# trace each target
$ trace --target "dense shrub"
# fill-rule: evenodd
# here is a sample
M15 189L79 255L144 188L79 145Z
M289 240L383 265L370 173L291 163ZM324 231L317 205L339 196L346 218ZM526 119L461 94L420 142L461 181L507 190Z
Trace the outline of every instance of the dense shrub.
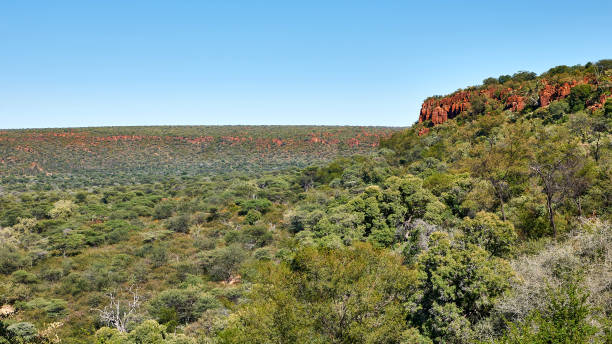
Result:
M578 85L572 88L568 97L568 101L571 111L575 112L579 111L584 110L587 105L587 101L590 99L592 92L591 86L588 84L581 84L583 85Z
M478 245L496 256L507 256L517 238L513 225L509 222L500 220L498 216L494 214L483 212L478 212L474 219L464 219L460 227L465 236L464 241Z
M13 272L11 276L15 282L26 284L32 284L38 282L38 279L36 275L32 273L28 272L24 270L18 270L14 272Z
M190 223L190 219L188 215L181 215L170 218L166 222L166 228L175 232L183 233L187 233L189 230Z
M57 299L52 299L36 298L24 304L24 309L37 309L44 310L48 316L52 318L56 318L64 316L67 314L66 311L67 303L65 300Z
M202 252L200 260L200 266L215 280L227 280L238 271L237 269L242 261L246 258L246 254L242 247L236 244L225 247L217 248L211 251Z
M150 302L149 309L150 314L159 320L167 314L167 309L171 309L176 312L178 319L181 323L188 323L196 320L206 310L221 306L216 298L208 293L202 292L196 289L169 289L162 292L158 295Z
M174 205L168 202L163 202L156 205L153 211L153 218L159 220L166 219L172 216L173 210L174 212Z

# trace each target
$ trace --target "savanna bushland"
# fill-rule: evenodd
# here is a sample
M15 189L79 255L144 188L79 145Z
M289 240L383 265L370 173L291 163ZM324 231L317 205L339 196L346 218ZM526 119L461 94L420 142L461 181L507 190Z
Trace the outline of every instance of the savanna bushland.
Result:
M418 122L407 128L250 126L223 127L124 127L12 130L0 130L0 343L545 343L612 343L612 238L610 225L612 201L612 59L581 65L555 67L540 75L524 71L485 79L482 84L424 100Z

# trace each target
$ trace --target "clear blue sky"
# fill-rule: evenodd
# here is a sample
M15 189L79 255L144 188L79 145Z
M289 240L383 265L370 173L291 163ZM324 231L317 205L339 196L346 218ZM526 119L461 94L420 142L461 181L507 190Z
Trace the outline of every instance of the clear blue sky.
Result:
M526 70L540 73L555 65L570 65L612 57L612 1L332 1L182 1L120 1L0 0L0 128L125 125L194 124L283 124L410 125L416 120L422 100L431 94L444 94L466 86L480 83L486 77Z

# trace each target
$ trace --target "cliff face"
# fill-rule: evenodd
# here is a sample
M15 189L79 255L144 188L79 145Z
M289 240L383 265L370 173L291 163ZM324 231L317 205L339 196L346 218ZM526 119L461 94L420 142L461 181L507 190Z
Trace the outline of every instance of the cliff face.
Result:
M419 122L430 121L435 125L443 123L464 111L468 111L471 107L471 101L476 96L484 97L486 102L494 100L503 104L504 108L517 112L524 110L526 106L527 91L523 91L522 86L517 88L503 88L498 85L479 90L459 91L444 97L438 98L428 98L423 102L419 118ZM543 78L538 81L539 91L532 96L538 96L538 107L546 107L553 101L562 99L566 97L570 94L572 88L578 85L587 83L596 84L594 80L585 77L585 78L559 84L554 84ZM590 110L600 108L605 101L609 96L602 96L599 103L592 104L588 107ZM420 135L424 134L428 131L421 131Z
M420 112L419 123L430 119L434 125L441 124L463 112L469 110L471 106L471 101L475 95L479 95L485 97L485 99L495 99L504 103L505 107L517 111L522 111L526 105L524 96L514 94L512 88L499 89L492 87L478 91L459 91L447 96L440 98L428 98L423 104Z
M545 107L549 105L551 101L562 99L566 97L570 94L572 88L578 85L582 84L589 83L589 79L585 78L582 80L574 80L558 85L551 85L546 79L542 79L542 83L543 87L539 93L539 103L541 107Z

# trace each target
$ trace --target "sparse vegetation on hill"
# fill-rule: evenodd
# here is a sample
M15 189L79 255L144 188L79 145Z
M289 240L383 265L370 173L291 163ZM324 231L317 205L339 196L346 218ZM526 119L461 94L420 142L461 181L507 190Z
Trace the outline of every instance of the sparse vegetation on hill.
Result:
M154 181L165 176L227 174L232 172L253 173L291 168L303 168L311 164L327 162L340 156L348 156L352 154L364 154L376 149L380 139L389 136L401 128L370 127L280 126L202 126L178 127L121 127L10 130L0 131L0 177L10 181L16 177L36 177L36 180L85 186L90 186L92 182L110 184Z

